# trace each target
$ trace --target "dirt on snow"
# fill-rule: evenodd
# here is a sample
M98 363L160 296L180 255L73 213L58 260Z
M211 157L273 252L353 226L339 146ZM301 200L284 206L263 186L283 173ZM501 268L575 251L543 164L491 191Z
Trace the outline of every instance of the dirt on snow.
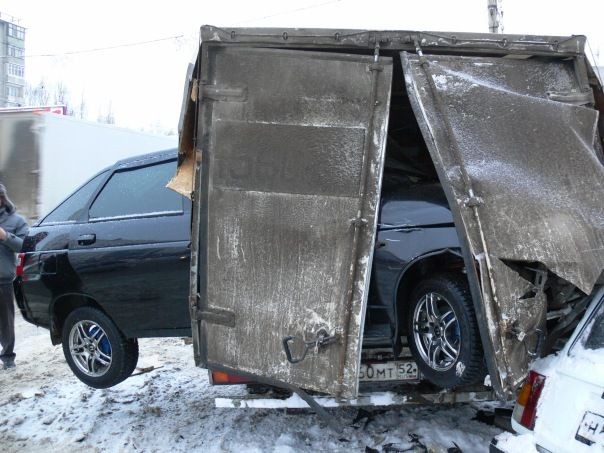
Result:
M0 450L4 452L186 452L196 451L225 452L314 452L318 451L387 452L411 451L428 452L486 452L491 438L502 430L476 420L477 408L469 405L430 407L414 406L368 410L349 408L329 409L330 413L345 425L344 433L335 433L315 414L305 410L287 411L280 409L218 409L214 407L214 397L242 395L247 392L243 386L215 387L208 384L207 371L194 367L192 346L180 338L140 339L140 355L138 367L150 371L130 378L111 389L97 390L88 387L75 378L65 361L61 346L51 346L48 331L28 324L17 314L17 369L10 371L0 371Z

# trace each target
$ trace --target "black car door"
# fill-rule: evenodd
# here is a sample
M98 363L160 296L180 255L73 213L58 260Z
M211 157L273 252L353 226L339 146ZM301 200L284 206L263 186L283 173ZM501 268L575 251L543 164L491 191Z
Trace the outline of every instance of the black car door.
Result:
M83 292L95 299L127 336L137 337L187 334L190 330L190 321L187 302L189 269L189 248L190 208L188 200L165 187L176 167L175 159L161 161L155 160L116 170L91 204L88 213L88 221L73 228L69 246L69 260L81 279Z
M65 293L79 292L80 286L79 281L68 261L68 250L70 234L75 225L82 220L91 199L110 174L110 170L105 170L89 180L79 188L52 211L40 222L32 227L24 241L22 251L26 253L22 278L16 280L15 285L16 301L25 312L26 316L35 322L45 326L50 326L50 318L49 305L53 299Z

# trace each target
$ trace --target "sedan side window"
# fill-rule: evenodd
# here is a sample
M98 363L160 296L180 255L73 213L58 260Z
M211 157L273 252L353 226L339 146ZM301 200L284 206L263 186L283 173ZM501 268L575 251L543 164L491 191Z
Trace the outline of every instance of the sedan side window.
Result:
M95 200L89 211L90 219L108 218L130 216L161 214L179 212L183 212L183 204L181 195L165 187L176 170L176 160L159 164L127 170L115 172Z
M590 316L590 320L586 323L571 346L570 345L569 355L573 355L585 349L595 350L604 348L604 299L601 299L597 306Z
M109 171L104 171L90 180L68 198L64 201L43 220L42 225L50 223L71 222L78 220L82 215L90 199L96 190L100 183L106 176Z
M604 303L601 303L598 312L596 315L584 345L586 349L597 349L604 348Z

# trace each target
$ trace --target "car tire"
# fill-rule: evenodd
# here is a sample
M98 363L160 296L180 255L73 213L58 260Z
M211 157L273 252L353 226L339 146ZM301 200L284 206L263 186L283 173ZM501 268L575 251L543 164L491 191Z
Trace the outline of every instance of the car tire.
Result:
M67 316L62 329L62 344L65 357L73 373L84 383L91 387L101 389L113 386L121 382L131 375L135 368L138 360L138 343L136 339L127 339L110 318L99 309L92 307L81 307L74 310Z
M450 274L442 274L422 280L411 293L407 315L408 343L412 354L423 376L429 381L443 388L452 388L481 381L485 375L484 356L472 300L466 278L462 275Z

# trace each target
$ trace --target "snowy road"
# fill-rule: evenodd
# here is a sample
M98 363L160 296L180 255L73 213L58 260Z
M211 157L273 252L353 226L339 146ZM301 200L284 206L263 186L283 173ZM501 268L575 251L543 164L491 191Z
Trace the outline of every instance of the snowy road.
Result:
M282 410L238 409L216 409L213 400L216 396L244 394L240 386L225 388L209 386L206 371L193 367L192 345L185 345L181 338L140 340L141 356L138 367L159 366L152 372L132 377L112 389L96 390L86 387L73 376L64 360L61 347L51 347L48 332L24 322L18 314L17 329L17 370L9 372L0 370L0 452L93 452L98 451L119 452L244 451L249 452L338 451L381 452L416 451L445 452L456 445L464 452L487 451L490 439L500 432L498 428L473 420L477 410L468 406L444 407L409 407L385 410L369 410L370 416L352 424L360 409L348 408L329 410L347 426L343 434L335 434L316 415L305 412L286 413Z

